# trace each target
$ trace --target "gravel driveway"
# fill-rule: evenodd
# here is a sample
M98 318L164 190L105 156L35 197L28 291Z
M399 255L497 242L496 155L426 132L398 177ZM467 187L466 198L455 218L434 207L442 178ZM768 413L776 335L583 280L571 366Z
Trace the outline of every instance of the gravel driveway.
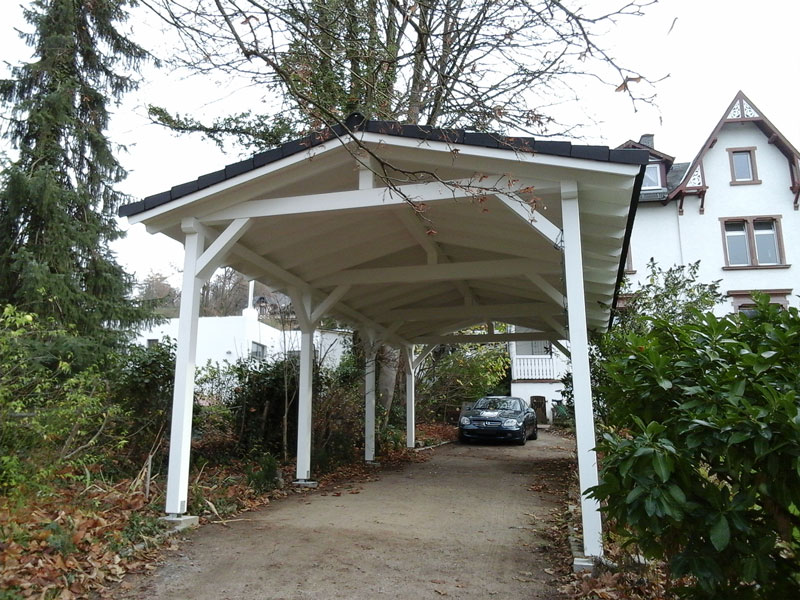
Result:
M246 600L251 599L427 599L447 597L469 599L558 599L551 544L546 534L563 504L565 476L573 459L573 443L541 430L539 439L524 446L450 444L434 449L430 461L380 471L378 480L284 498L263 509L242 515L245 520L230 523L228 527L209 525L189 534L177 552L171 553L154 574L127 579L118 597L148 599Z

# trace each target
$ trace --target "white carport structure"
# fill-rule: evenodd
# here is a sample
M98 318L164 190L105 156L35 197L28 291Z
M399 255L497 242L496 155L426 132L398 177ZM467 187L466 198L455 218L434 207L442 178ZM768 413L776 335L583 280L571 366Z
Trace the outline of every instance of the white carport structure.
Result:
M332 315L356 326L367 345L365 460L375 459L375 344L386 343L400 347L408 364L415 366L436 344L531 339L568 340L573 364L580 484L582 491L598 483L586 330L604 330L615 298L647 153L486 135L366 120L355 114L342 126L279 147L121 209L120 215L183 242L185 250L167 491L166 512L176 517L186 514L195 365L194 360L200 289L218 267L227 265L292 297L302 332L296 479L301 483L311 480L313 330L324 315ZM596 501L581 499L585 555L602 555L600 515ZM411 368L407 384L408 446L414 446L414 376ZM531 334L496 333L496 321L533 329ZM485 335L460 335L452 333L477 324L487 324ZM375 175L387 166L393 183ZM408 201L414 201L425 211L418 215Z

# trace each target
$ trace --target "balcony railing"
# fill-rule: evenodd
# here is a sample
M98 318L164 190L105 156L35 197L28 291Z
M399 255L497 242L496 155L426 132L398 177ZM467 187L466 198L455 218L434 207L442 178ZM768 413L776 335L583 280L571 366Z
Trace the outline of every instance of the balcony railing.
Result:
M513 379L518 380L551 380L559 378L556 369L555 362L551 356L532 356L522 357L518 356L514 358L513 371Z

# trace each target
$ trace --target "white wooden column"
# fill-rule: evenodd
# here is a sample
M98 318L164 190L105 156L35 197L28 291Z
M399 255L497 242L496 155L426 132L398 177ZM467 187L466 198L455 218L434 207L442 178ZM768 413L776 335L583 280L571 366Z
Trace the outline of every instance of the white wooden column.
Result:
M567 296L569 333L571 355L580 489L582 493L581 500L584 553L587 557L602 557L602 525L598 502L584 496L587 489L598 484L597 458L594 451L595 441L593 406L590 373L584 287L578 192L576 181L561 181L561 188L565 277Z
M415 366L414 345L403 348L406 359L406 403L407 421L406 425L407 431L407 448L415 448Z
M196 350L200 295L204 280L196 275L197 263L203 252L205 240L201 229L196 227L192 219L182 223L185 236L184 248L185 254L180 306L172 412L165 512L176 518L187 512L188 484L189 474Z
M313 340L314 330L314 323L309 320L312 312L311 303L311 293L306 291L299 296L300 303L295 302L295 295L293 299L301 328L300 369L299 378L297 452L296 476L297 482L309 482L311 478L312 413L314 350Z
M366 462L373 462L375 458L376 398L376 360L377 348L373 338L368 336L365 346L366 357L365 380L365 444L364 457Z

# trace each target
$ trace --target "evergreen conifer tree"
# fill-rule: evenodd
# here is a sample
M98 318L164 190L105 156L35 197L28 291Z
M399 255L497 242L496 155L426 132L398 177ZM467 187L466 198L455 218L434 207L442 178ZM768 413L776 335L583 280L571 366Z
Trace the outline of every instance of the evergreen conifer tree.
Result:
M116 261L108 243L122 236L114 218L115 209L126 198L113 187L126 176L105 133L109 120L108 106L137 85L131 74L149 55L117 28L127 20L127 10L136 0L34 0L24 13L34 32L21 35L34 51L33 61L13 68L11 78L0 82L0 96L7 119L3 134L19 155L4 171L0 183L0 304L11 304L77 330L68 350L80 362L81 349L85 357L116 345L133 326L147 318L147 312L128 298L133 282Z

